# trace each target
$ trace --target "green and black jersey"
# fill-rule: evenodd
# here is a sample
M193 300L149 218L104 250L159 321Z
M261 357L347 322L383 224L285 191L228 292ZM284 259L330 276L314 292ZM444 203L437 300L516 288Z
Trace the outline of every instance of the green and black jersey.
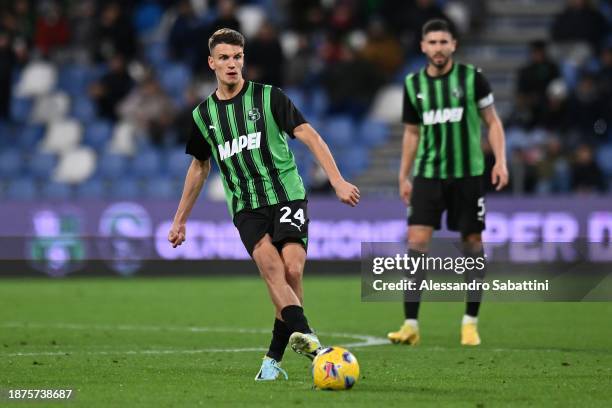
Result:
M479 111L493 104L493 96L489 83L478 69L470 65L454 63L450 71L443 76L433 77L428 75L425 68L418 72L406 76L403 107L403 123L419 124L420 138L414 166L414 175L426 178L457 178L482 175L484 171L484 159L481 147L481 128Z
M202 161L214 156L219 168L230 213L233 216L243 209L255 209L261 207L305 198L305 189L297 168L294 157L287 144L286 135L293 138L293 129L306 122L300 112L280 89L271 86L245 81L243 88L236 96L228 100L220 100L214 92L193 110L194 130L187 144L186 152Z

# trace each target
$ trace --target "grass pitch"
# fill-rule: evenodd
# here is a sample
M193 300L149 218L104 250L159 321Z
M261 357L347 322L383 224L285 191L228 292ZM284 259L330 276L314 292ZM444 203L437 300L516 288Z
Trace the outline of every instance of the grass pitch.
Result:
M231 278L85 279L55 280L0 280L0 405L48 407L48 402L8 401L8 389L74 388L74 397L68 401L56 401L51 405L96 407L127 406L185 407L190 406L453 406L612 406L612 303L490 303L482 306L480 329L484 345L470 350L459 345L459 325L464 305L457 303L425 303L421 309L422 345L416 348L387 344L373 345L402 322L402 307L395 303L360 303L360 281L356 278L305 278L306 315L326 345L349 345L361 364L361 379L349 393L312 391L308 360L287 350L283 363L290 380L256 384L253 380L270 338L273 314L263 282L256 277Z

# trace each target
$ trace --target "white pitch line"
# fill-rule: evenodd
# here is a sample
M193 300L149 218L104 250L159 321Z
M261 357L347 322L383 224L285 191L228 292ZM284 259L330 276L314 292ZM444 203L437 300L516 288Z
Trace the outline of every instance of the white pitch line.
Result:
M172 331L214 333L270 334L270 329L249 329L239 328L205 327L149 326L121 325L90 325L66 323L57 323L53 324L37 323L8 322L0 324L2 328L42 329L87 330L136 331ZM148 350L106 351L94 351L76 352L76 354L99 355L115 355L119 354L134 355L192 354L209 353L261 352L267 350L263 348L206 348L202 349L187 350L183 349ZM342 333L319 333L328 336L348 338L360 340L357 342L347 343L343 345L348 348L358 348L389 344L388 340L374 336L360 334ZM75 351L58 351L54 352L37 352L0 354L8 357L25 356L51 356L71 354Z

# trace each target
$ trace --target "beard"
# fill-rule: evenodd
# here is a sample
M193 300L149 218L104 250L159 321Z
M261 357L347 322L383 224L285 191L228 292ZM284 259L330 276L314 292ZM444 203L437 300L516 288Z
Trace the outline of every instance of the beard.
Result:
M451 57L440 54L438 54L433 57L428 57L428 62L433 66L439 69L443 68L444 67L448 64L450 58ZM434 61L437 59L440 59L439 62Z

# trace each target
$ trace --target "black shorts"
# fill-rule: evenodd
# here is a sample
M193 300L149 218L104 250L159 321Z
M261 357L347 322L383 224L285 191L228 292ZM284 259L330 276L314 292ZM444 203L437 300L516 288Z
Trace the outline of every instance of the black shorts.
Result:
M239 232L242 242L251 257L255 246L267 232L270 236L273 243L280 251L285 243L290 242L300 243L307 250L308 230L307 200L296 200L253 209L246 209L235 214L233 221Z
M484 188L482 176L475 176L453 179L430 179L419 177L414 178L411 200L411 211L408 221L408 225L419 225L432 226L436 231L440 229L442 212L447 211L447 226L449 230L458 231L465 235L473 233L481 233L485 228L485 210Z

